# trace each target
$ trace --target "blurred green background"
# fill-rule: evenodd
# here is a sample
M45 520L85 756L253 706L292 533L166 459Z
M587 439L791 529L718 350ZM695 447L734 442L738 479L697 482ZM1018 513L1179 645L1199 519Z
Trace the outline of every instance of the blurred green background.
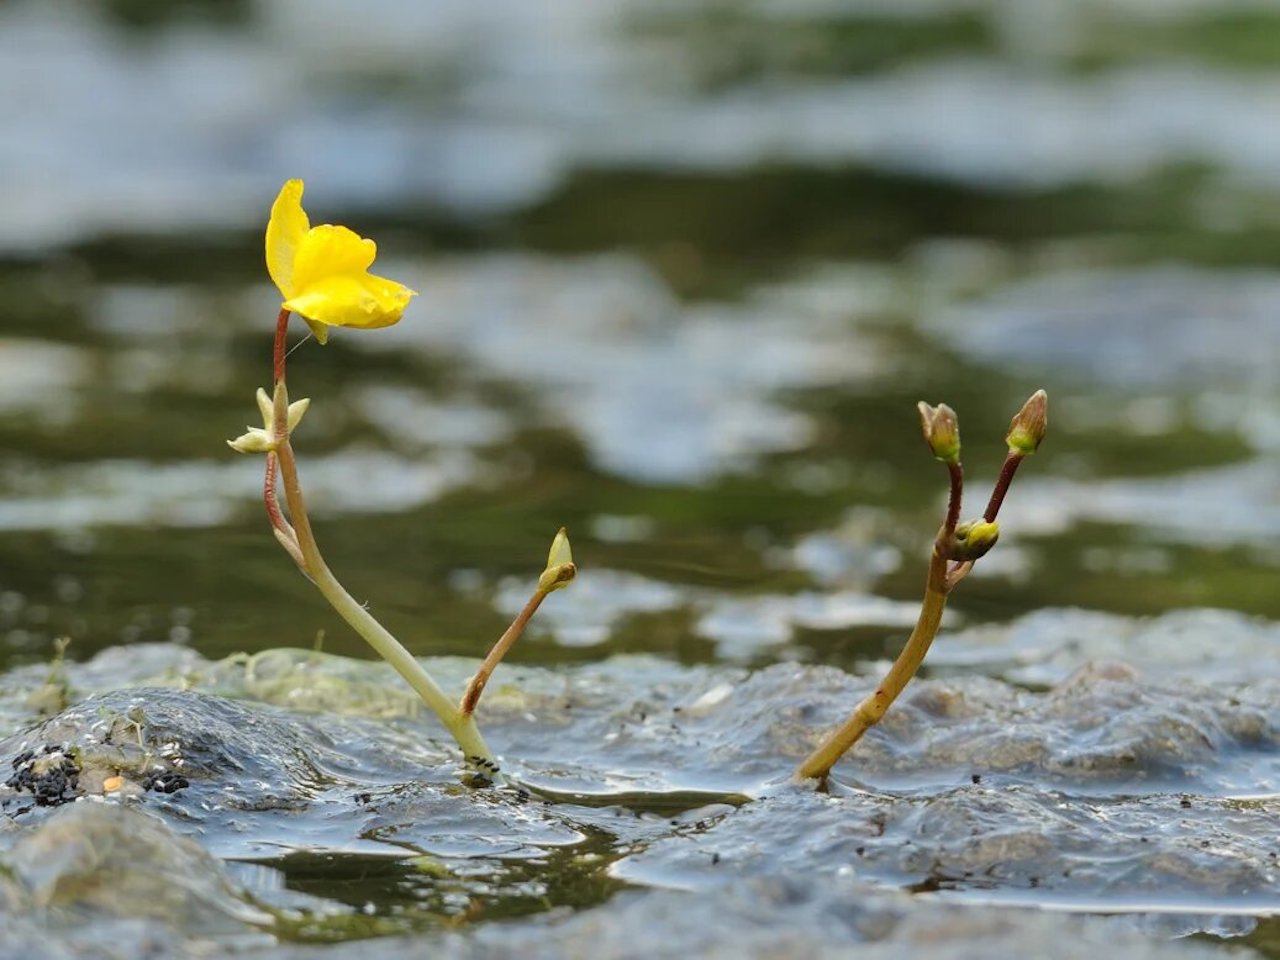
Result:
M1277 616L1277 449L1280 445L1280 4L1237 2L639 2L184 2L0 2L0 520L0 655L7 664L46 659L64 634L76 659L117 644L173 640L212 656L285 644L366 655L277 548L261 515L259 466L223 444L257 416L251 394L268 380L275 297L261 261L266 211L285 178L304 177L312 222L343 222L380 242L379 270L422 291L400 326L304 344L291 358L291 391L314 402L296 442L321 544L337 574L417 653L480 654L525 598L556 528L569 526L582 578L549 602L515 659L559 663L643 650L689 662L855 661L892 650L911 620L942 503L944 475L919 442L914 402L947 401L960 412L975 513L999 464L1007 418L1040 385L1051 393L1051 437L1011 492L1001 544L955 596L953 626L1064 605L1142 614L1206 604Z

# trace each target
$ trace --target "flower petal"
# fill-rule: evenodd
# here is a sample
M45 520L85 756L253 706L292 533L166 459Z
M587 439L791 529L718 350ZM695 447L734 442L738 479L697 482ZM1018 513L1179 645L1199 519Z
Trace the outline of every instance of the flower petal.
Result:
M324 224L316 227L307 232L299 245L293 267L293 290L289 296L296 295L324 279L335 276L359 276L365 274L376 256L376 245L372 239L364 239L347 227Z
M294 291L295 260L299 249L310 228L309 220L301 205L304 183L299 179L291 179L284 184L273 205L266 233L265 247L268 272L284 298L288 299Z
M319 344L323 346L327 343L329 335L329 327L322 323L313 320L303 316L302 318Z
M307 319L315 331L315 324L364 328L382 327L396 323L401 317L406 306L416 292L394 281L366 273L358 275L337 275L324 277L285 302L283 306Z

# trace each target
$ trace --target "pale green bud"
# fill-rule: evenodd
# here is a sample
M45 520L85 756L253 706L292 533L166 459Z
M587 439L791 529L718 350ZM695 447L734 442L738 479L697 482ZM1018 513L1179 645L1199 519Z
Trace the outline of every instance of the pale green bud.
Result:
M565 529L561 528L553 540L549 553L546 567L539 578L538 589L546 594L568 585L576 575L576 567L573 561L570 542Z

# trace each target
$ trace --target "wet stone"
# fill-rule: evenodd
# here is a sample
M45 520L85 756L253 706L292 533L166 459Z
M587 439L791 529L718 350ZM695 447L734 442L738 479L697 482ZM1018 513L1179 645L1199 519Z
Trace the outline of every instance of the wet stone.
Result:
M94 803L78 803L60 808L33 828L4 838L0 850L6 904L11 912L5 917L4 956L16 956L20 944L39 957L115 957L213 954L234 947L246 948L268 944L272 916L253 906L227 876L222 864L194 841L183 838L157 818L132 809Z
M387 738L372 734L373 722L348 718L337 724L312 724L308 718L266 707L190 691L143 687L93 695L52 718L0 742L0 757L8 756L16 773L0 796L0 806L13 817L28 814L38 806L103 795L105 782L119 776L125 786L110 795L114 801L142 797L182 830L209 833L206 843L223 855L245 855L263 844L277 846L283 818L292 818L301 835L312 822L325 827L319 798L382 778L409 780L446 759L446 753L433 753L430 739L402 752L382 744ZM354 838L354 827L341 831L341 843Z
M171 773L149 774L143 784L143 790L154 790L161 793L172 794L191 785L183 775Z

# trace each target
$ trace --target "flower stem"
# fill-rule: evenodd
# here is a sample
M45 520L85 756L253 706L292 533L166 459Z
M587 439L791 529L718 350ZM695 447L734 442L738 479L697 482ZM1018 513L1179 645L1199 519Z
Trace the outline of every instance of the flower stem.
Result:
M273 347L273 385L285 379L286 344L288 324L291 312L283 307L278 314Z
M959 460L947 463L949 478L949 495L947 512L941 537L944 543L949 541L957 526L962 506L963 490L963 467Z
M479 731L472 716L459 711L422 666L341 584L329 569L320 552L311 528L299 480L296 461L287 434L281 427L281 410L284 393L277 390L276 414L278 445L276 451L286 498L302 559L302 568L333 608L379 655L393 666L444 724L456 741L468 763L484 767L486 776L491 777L498 769L495 758Z
M267 455L267 469L264 481L264 501L276 538L340 616L408 682L454 737L468 765L479 769L485 779L492 779L500 768L469 712L455 707L440 687L408 650L359 603L354 599L331 572L318 549L306 509L288 429L288 401L285 387L287 334L290 311L282 308L278 315L273 346L273 376L274 384L272 430L277 448ZM277 493L277 466L282 480L291 523L281 513ZM506 648L520 635L517 629Z
M939 628L949 589L947 578L947 560L936 546L931 557L925 594L917 623L896 661L872 694L866 697L843 724L834 731L800 764L793 777L798 780L817 779L824 782L834 765L866 732L880 720L920 667Z
M1020 464L1025 457L1023 453L1010 451L1007 455L997 479L984 514L984 521L991 522L995 520Z
M469 682L458 709L463 716L471 716L488 681L493 672L513 645L520 637L527 624L549 592L539 588L532 595L524 607L488 653L476 673Z

